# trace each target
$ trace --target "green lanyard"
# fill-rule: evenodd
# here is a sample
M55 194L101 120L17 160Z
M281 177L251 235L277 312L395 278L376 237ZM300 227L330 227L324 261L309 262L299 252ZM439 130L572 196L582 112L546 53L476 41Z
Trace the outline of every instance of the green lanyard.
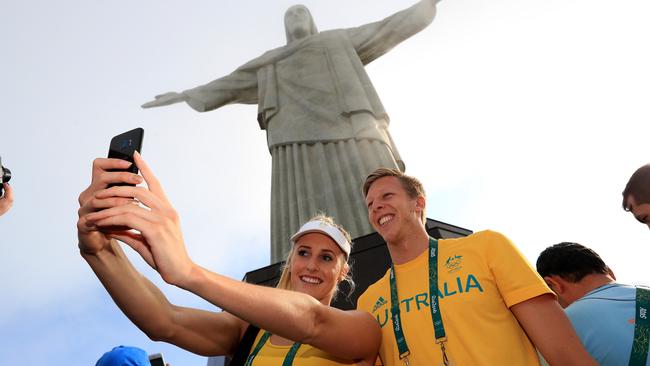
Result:
M260 339L258 343L254 349L249 356L244 366L251 366L253 361L263 346L272 334L265 330L265 332ZM296 354L298 350L301 345L299 342L295 342L290 349L284 359L282 366L291 366L293 363Z
M650 307L650 289L638 287L636 289L636 308L635 327L634 338L632 346L632 350L629 362L629 366L645 366L647 361L650 335L650 321L648 311Z
M438 262L437 258L438 246L438 241L429 237L429 282L430 308L431 316L435 334L435 342L440 345L442 353L443 363L446 366L450 365L446 354L445 343L447 340L440 312L438 297ZM407 366L410 365L408 359L410 352L403 331L400 315L399 301L395 276L394 266L391 262L390 275L391 312L394 334L398 347L400 359L404 361Z

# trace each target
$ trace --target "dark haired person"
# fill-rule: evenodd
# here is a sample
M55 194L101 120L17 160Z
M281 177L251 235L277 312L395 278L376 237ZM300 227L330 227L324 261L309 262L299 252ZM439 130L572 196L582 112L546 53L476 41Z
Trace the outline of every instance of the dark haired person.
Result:
M547 248L540 255L537 261L537 270L549 286L557 295L560 305L565 308L567 314L587 351L602 365L627 365L631 358L635 360L634 365L650 365L650 361L647 357L648 345L646 332L644 345L640 343L634 347L640 351L636 356L632 356L633 342L635 335L637 293L638 289L633 286L617 283L614 274L595 251L577 243L563 242ZM650 291L644 302L650 301ZM644 349L646 360L642 359ZM643 297L643 289L638 293ZM640 305L640 310L645 305Z
M392 266L384 277L368 288L358 301L358 307L372 314L380 324L382 336L380 355L384 365L487 365L538 365L539 361L535 346L551 365L596 365L584 349L552 292L512 243L505 236L493 231L482 231L467 237L436 241L428 236L425 227L426 198L422 184L416 179L397 170L383 168L368 175L363 188L370 222L386 242L392 261Z
M650 164L646 164L635 171L629 180L622 194L623 196L623 200L622 205L624 210L631 212L640 223L647 225L650 229Z

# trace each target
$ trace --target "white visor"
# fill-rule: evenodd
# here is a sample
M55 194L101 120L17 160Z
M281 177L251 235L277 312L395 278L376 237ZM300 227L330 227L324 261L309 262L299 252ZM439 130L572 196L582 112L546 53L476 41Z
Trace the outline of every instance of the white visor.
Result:
M345 254L348 259L351 251L351 245L350 243L339 229L326 222L316 219L304 224L290 239L294 244L302 236L308 233L316 232L324 234L330 237L340 248Z

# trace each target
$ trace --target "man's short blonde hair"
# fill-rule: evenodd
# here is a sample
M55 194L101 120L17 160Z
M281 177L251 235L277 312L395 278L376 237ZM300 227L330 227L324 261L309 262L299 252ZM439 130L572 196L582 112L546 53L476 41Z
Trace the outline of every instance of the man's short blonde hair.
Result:
M426 199L426 195L422 183L415 177L407 175L401 171L396 169L382 168L378 168L367 176L362 187L364 198L366 198L371 185L380 178L387 177L394 177L398 179L409 197L414 199L420 196ZM422 210L421 217L422 223L426 225L426 214L424 210Z

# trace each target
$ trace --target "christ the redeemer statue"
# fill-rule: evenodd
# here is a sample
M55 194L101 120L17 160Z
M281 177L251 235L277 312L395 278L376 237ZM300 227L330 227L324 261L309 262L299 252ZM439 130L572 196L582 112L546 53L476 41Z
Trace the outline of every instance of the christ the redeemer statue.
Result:
M287 45L269 51L238 68L232 73L201 86L183 91L166 93L142 106L146 108L185 102L199 112L210 111L231 103L258 104L257 119L261 128L267 131L268 147L272 158L271 229L271 259L273 263L282 260L289 245L288 239L300 224L319 212L332 216L355 237L371 233L373 229L368 223L365 203L361 193L361 185L366 175L379 167L405 169L388 129L389 119L364 67L431 23L435 15L436 0L423 0L410 7L380 21L353 28L318 32L309 10L303 5L290 6L284 17L287 39Z

